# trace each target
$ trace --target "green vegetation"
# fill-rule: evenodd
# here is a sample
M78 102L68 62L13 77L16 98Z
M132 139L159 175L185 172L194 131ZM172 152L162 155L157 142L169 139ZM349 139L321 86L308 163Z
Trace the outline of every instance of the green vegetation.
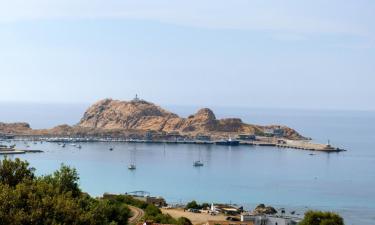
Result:
M127 225L131 212L127 206L130 205L143 209L145 212L144 220L152 220L157 223L161 223L181 225L191 225L191 222L186 218L173 219L170 215L165 215L155 206L135 199L129 196L124 195L105 197L101 199L96 199L81 191L78 184L79 178L78 174L76 170L67 166L63 165L51 175L37 177L35 174L35 169L30 167L28 162L19 159L11 160L6 158L0 161L0 225L105 225Z
M104 195L104 199L127 204L127 205L131 205L139 208L144 210L145 214L143 219L146 221L147 220L151 220L156 223L168 224L185 225L192 225L191 221L188 219L184 217L179 217L181 218L176 219L172 217L168 214L163 214L160 209L152 204L149 204L143 201L138 200L133 198L133 197L126 195Z
M188 203L187 204L185 208L188 209L202 209L210 207L211 206L207 203L204 203L200 205L194 200Z
M39 177L35 176L34 171L27 162L16 159L15 161L6 159L0 161L0 224L24 225L59 224L69 224L76 225L85 224L102 225L109 224L113 225L118 224L126 224L130 215L130 211L125 204L117 201L105 200L97 200L82 192L79 188L78 182L79 178L75 169L62 165L61 168L51 175Z
M304 219L298 224L301 225L344 225L344 223L343 218L338 215L338 214L330 212L314 211L306 211Z

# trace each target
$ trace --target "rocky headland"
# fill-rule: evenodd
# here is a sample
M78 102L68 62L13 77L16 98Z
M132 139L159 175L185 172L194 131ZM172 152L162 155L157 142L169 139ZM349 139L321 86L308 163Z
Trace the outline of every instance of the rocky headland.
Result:
M43 129L37 130L30 128L30 125L26 123L0 123L0 133L14 135L61 136L76 136L83 137L88 136L145 138L144 137L151 134L158 139L170 135L192 138L199 136L209 136L213 139L218 139L231 137L234 138L238 135L243 134L247 135L268 136L276 135L283 138L294 140L306 139L293 129L286 126L273 125L267 126L263 126L244 123L240 118L233 118L217 119L213 111L207 108L200 109L196 113L185 118L183 118L152 103L143 100L137 99L130 101L124 101L108 99L104 99L99 101L88 108L79 122L75 126L64 125L60 125L50 129Z

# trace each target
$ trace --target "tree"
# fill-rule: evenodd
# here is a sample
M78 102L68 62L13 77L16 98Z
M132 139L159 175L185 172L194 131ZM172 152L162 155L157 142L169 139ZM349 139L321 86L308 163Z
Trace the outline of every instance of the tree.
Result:
M199 206L195 200L192 201L188 203L187 202L186 209L195 209L199 208Z
M21 161L18 157L15 161L13 161L6 158L1 161L0 162L0 183L5 184L6 184L13 187L17 185L19 183L26 179L32 179L35 177L34 173L35 169L31 167L29 167L29 163L25 161Z
M298 224L303 225L344 225L344 221L343 218L338 215L338 214L331 212L313 211L312 210L305 212L305 216L304 219Z
M94 225L113 225L117 224L126 225L130 214L130 210L124 202L115 200L95 199L84 193L80 189L78 183L79 178L75 169L62 165L61 168L51 175L40 177L35 177L34 173L34 169L30 168L28 163L18 159L14 160L3 159L0 163L0 225L6 224L19 225L41 225L53 225L60 224L83 225L87 224Z
M177 219L177 225L192 225L192 223L188 218L184 217L179 217L181 218Z
M42 178L53 184L54 186L58 188L60 193L62 193L71 192L74 197L79 196L81 193L78 182L79 180L79 176L76 170L76 169L70 167L63 164L62 164L59 170L55 171L52 175L46 176Z

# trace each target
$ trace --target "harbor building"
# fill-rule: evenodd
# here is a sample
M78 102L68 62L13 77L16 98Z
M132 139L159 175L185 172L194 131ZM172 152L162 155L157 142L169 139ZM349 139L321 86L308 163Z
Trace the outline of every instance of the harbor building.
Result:
M256 225L251 221L243 221L245 222L239 221L226 221L222 220L224 221L206 221L208 222L204 225Z
M244 141L254 141L256 138L256 136L252 134L240 134L237 136L237 140Z
M199 134L195 136L195 139L201 141L211 141L211 136L207 135Z
M246 215L241 215L241 222L251 222L255 225L297 225L301 220L301 218L278 215L255 215L250 214Z
M265 135L265 136L274 137L283 137L284 135L284 130L279 127L280 128L267 128L263 130L265 131L263 131Z

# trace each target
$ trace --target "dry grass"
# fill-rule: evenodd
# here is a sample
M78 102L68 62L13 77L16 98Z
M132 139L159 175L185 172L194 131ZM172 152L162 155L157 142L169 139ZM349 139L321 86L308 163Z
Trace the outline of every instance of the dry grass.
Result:
M213 216L207 213L194 213L186 211L185 210L185 213L183 209L162 209L162 211L164 214L168 214L175 218L181 217L185 217L189 219L194 225L200 225L205 223L209 220L214 221L221 221L226 219L226 216L222 215L217 215Z

